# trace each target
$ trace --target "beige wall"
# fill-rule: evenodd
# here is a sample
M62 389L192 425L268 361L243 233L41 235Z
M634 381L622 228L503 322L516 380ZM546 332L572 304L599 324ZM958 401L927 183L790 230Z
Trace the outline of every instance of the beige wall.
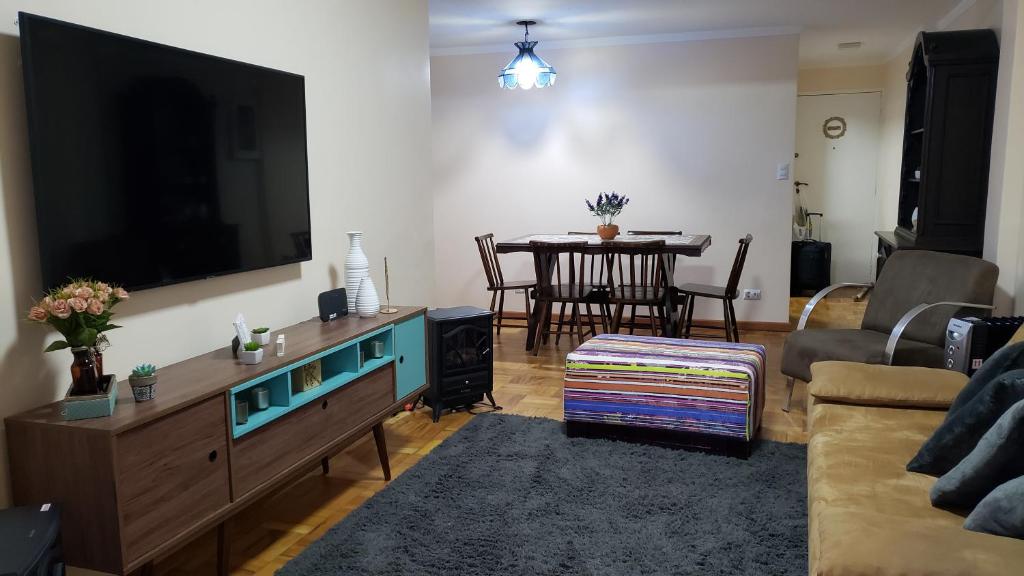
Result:
M382 258L387 255L392 266L393 302L431 304L434 269L431 196L429 190L430 105L427 2L406 0L399 2L321 0L298 2L223 0L217 2L112 0L80 2L54 0L0 1L0 254L0 418L58 398L68 384L69 353L42 354L41 349L55 336L22 320L27 307L40 290L27 138L15 13L23 10L164 43L303 74L306 78L309 168L314 260L310 262L139 292L120 308L117 322L125 327L110 334L113 345L104 357L109 369L124 378L134 364L147 360L163 366L229 343L234 315L243 311L251 323L280 327L315 316L317 292L342 285L347 230L363 229L376 285L383 289ZM6 449L0 448L0 460L5 468L0 485L0 508L8 502Z
M500 239L531 233L595 230L598 221L587 212L583 199L611 190L631 196L631 202L616 222L623 228L672 229L711 234L714 242L703 258L682 258L678 280L725 283L740 235L750 232L754 237L741 286L762 288L764 300L736 303L740 320L785 322L788 318L791 182L775 180L776 165L793 161L797 74L797 39L795 35L661 44L546 50L542 41L537 52L559 70L558 85L543 90L507 91L497 88L496 75L511 53L435 57L431 58L433 122L435 221L439 304L487 304L485 282L472 236L492 231ZM505 278L533 278L532 261L522 254L504 258ZM707 307L697 315L720 319L721 309ZM510 308L522 309L521 296L513 299Z
M1021 231L1021 222L1024 215L1024 164L1020 160L1024 155L1024 38L1022 31L1024 20L1019 0L978 0L943 30L986 28L994 30L999 38L1001 49L994 122L988 197L984 257L1000 266L1000 277L996 297L999 314L1024 313L1024 236ZM882 130L878 178L879 204L879 229L895 229L899 189L900 164L906 92L905 71L911 56L912 46L908 46L886 64L883 93Z
M875 66L852 66L825 68L803 68L799 70L798 83L798 94L843 93L851 92L878 91L884 86L886 68L883 64Z

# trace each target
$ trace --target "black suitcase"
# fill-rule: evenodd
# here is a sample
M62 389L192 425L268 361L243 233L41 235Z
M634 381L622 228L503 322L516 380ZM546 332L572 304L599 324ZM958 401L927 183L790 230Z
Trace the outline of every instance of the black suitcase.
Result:
M812 240L792 241L791 264L791 297L816 293L831 284L831 243Z

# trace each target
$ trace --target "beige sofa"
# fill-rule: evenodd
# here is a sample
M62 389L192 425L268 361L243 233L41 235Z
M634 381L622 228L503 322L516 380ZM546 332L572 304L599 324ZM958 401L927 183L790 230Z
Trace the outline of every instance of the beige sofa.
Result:
M964 516L932 507L928 496L934 477L907 472L904 467L943 419L947 408L968 380L961 374L940 369L870 365L847 362L820 362L813 365L809 394L808 497L810 574L825 576L896 575L955 575L974 576L1024 574L1024 541L972 532L962 528Z

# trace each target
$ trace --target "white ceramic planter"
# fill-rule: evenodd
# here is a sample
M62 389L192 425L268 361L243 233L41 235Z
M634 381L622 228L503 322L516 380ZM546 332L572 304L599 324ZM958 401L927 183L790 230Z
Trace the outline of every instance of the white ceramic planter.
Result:
M371 278L368 276L363 278L360 284L356 304L356 310L359 316L365 318L375 317L380 311L380 302L375 287Z
M257 333L253 332L251 335L252 340L255 341L261 345L266 345L270 343L270 332Z
M356 231L347 232L350 240L350 248L345 260L345 280L348 309L352 311L356 310L357 296L362 279L368 276L369 263L361 245L362 232Z
M239 359L242 364L254 365L260 363L263 358L263 349L261 348L253 351L240 350L238 354Z

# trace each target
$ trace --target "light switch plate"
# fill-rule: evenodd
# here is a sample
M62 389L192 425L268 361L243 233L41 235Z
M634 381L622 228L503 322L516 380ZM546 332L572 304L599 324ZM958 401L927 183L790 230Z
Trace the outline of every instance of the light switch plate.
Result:
M776 179L780 181L788 180L790 177L790 163L779 163L777 166Z

